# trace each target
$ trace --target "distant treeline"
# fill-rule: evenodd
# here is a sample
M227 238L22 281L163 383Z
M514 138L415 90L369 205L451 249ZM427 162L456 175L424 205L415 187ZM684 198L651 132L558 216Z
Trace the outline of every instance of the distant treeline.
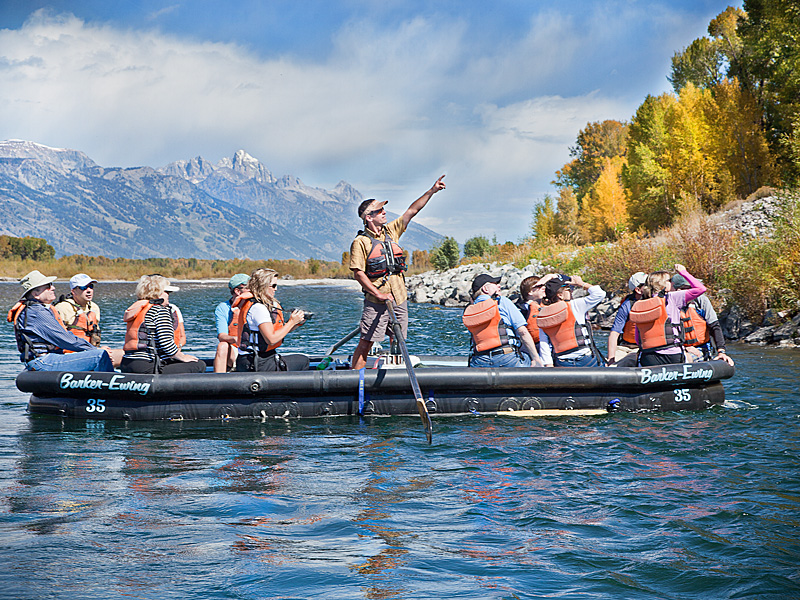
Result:
M226 279L236 273L250 273L257 268L271 268L278 272L280 276L298 279L311 278L351 278L352 274L349 268L349 252L343 253L341 262L327 261L312 258L304 260L289 259L285 260L271 259L258 260L240 259L152 258L142 259L112 258L101 256L71 255L55 258L55 250L44 239L31 237L18 238L0 235L0 273L6 277L21 277L35 268L47 275L54 275L60 278L69 278L77 273L86 273L99 280L137 280L141 275L157 273L172 279ZM414 250L412 254L412 273L431 269L427 251Z

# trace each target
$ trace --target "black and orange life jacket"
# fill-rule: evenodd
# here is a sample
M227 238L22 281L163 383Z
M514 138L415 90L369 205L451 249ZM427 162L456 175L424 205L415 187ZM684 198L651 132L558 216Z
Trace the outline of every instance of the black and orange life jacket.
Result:
M466 308L462 316L462 320L472 337L473 352L486 352L510 345L508 330L502 320L499 310L499 301L491 298L471 305Z
M20 355L20 360L25 363L38 357L48 353L55 352L60 353L65 351L53 344L40 340L35 340L29 337L24 331L25 326L27 325L28 307L39 301L30 299L26 300L23 299L14 304L8 312L7 317L7 321L13 323L14 327L15 338ZM66 329L62 320L58 312L52 304L48 306L59 324ZM24 310L25 314L20 325L19 320Z
M368 230L358 231L358 235L363 235L369 238L372 242L372 246L367 258L365 272L369 279L378 279L394 274L400 274L407 270L403 249L392 239L388 231L384 231L384 241L379 240Z
M681 321L683 329L684 344L688 346L700 346L710 342L710 332L706 321L697 310L697 306L695 302L691 302L681 310Z
M160 298L153 300L139 300L135 302L124 312L123 319L126 324L126 333L123 349L127 352L144 351L151 350L154 346L155 340L151 338L155 333L150 331L148 327L144 326L144 320L147 313L154 305L162 305L164 301ZM180 348L186 341L184 333L175 328L175 324L178 320L176 313L171 310L174 331L173 338L176 345Z
M537 317L538 327L546 333L553 347L556 356L561 356L575 351L585 347L591 349L591 342L584 334L582 326L577 322L570 303L562 300L541 308Z
M541 305L535 301L528 301L528 315L526 323L526 328L531 335L535 344L538 344L540 340L540 332L537 320L537 317L541 310Z
M635 323L630 318L630 312L625 323L621 337L622 341L631 346L636 346L637 344L635 333ZM630 301L632 307L636 299L635 295L631 294L624 299L623 302Z
M57 304L66 303L74 313L73 319L69 322L65 324L66 329L78 337L95 345L98 345L100 341L100 332L98 316L94 311L88 311L82 308L69 297L62 296Z
M251 295L239 303L240 310L237 319L238 338L237 345L243 353L250 353L255 351L261 354L274 351L282 344L283 339L274 344L269 344L264 338L258 330L252 331L247 323L247 315L254 304L259 302ZM277 304L269 309L274 329L277 330L285 325L282 308Z
M232 314L228 329L228 334L235 339L234 346L238 347L241 339L239 316L246 301L253 298L253 294L249 291L245 291L231 301L231 307Z
M658 351L682 344L682 335L675 336L675 327L682 331L681 323L673 324L669 318L666 308L666 301L664 297L658 296L651 298L636 301L632 307L629 319L635 323L638 332L640 349L644 351Z

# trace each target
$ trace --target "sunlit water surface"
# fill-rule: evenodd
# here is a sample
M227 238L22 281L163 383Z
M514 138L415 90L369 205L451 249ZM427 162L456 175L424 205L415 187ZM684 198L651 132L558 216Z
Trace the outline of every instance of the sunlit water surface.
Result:
M0 363L0 598L197 598L252 599L269 598L800 598L800 419L798 350L774 351L739 345L729 348L739 370L726 384L726 406L699 413L634 414L529 420L494 417L435 418L433 445L427 446L418 418L339 418L278 421L131 423L31 418L24 413L27 399L13 384L19 369L10 325L1 328ZM358 323L361 297L355 290L334 286L280 286L279 296L285 308L300 307L316 313L287 346L312 353L333 344ZM408 346L412 353L466 354L466 341L459 310L412 304ZM212 309L227 293L223 285L184 284L174 298L186 316L190 352L209 357L215 345ZM102 284L97 287L106 341L117 347L123 342L122 311L132 300L132 284ZM9 307L21 289L15 284L0 284L0 299Z

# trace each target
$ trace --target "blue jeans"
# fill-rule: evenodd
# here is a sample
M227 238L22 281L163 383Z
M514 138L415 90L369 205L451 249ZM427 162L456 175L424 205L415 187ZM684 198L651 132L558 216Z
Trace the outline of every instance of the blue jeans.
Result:
M66 354L50 353L45 354L27 363L25 369L33 371L96 371L113 372L114 368L107 352L99 348Z
M517 367L531 367L531 362L530 357L524 353L519 353L514 352L507 354L500 353L493 356L487 355L489 354L470 357L469 363L469 367L488 368Z
M572 359L565 359L554 357L555 367L596 367L600 366L597 360L593 354L589 353Z

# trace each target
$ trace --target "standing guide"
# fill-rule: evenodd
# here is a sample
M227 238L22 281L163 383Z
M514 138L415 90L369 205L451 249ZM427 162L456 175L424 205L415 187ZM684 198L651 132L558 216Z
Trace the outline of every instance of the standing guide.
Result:
M365 295L360 327L361 337L352 357L352 368L356 370L365 367L367 356L374 342L382 340L391 330L391 322L385 302L391 299L395 306L395 313L400 323L404 339L407 334L408 319L407 296L404 274L406 267L403 251L397 242L415 215L426 205L433 195L446 188L443 175L422 196L413 202L401 217L388 224L384 206L388 202L369 199L360 204L358 214L364 223L364 229L359 232L351 245L349 266Z

